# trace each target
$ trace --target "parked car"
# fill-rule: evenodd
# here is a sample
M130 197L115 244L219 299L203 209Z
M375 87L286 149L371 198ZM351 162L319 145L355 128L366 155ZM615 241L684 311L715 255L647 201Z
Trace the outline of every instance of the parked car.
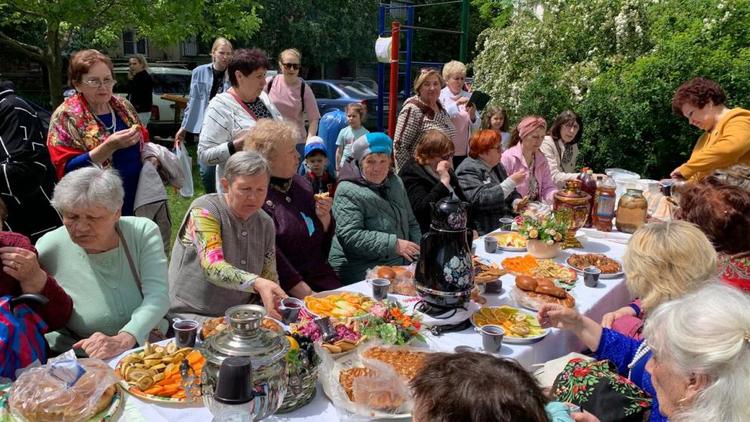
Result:
M373 91L368 87L360 82L348 80L311 80L305 81L310 87L316 98L316 101L321 115L337 109L344 111L347 104L358 102L365 104L368 111L366 120L363 125L370 130L375 130L377 119L376 115L377 97L377 93ZM384 113L388 112L387 100L384 105Z
M192 72L183 67L149 66L149 72L154 80L153 91L153 104L151 112L151 119L148 125L148 130L152 136L171 137L178 131L182 119L175 121L175 103L161 98L161 95L166 93L187 96L189 95ZM114 89L116 95L127 96L128 66L113 68L117 82Z

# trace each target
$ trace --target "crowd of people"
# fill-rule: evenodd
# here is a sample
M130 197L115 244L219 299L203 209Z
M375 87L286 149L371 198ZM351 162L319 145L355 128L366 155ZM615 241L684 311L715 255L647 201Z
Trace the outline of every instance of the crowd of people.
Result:
M46 340L53 354L73 349L79 354L106 360L145 342L170 335L169 318L204 320L222 315L231 305L259 303L277 317L276 303L287 295L299 298L363 280L368 269L381 265L405 265L419 258L421 235L430 230L431 205L450 194L469 204L469 228L478 236L498 229L498 218L517 215L530 202L551 203L555 192L578 175L578 146L584 127L580 115L564 109L549 128L543 116L523 116L512 128L505 110L493 105L480 112L464 88L466 65L452 60L441 69L423 69L414 82L415 93L400 110L393 137L363 128L367 110L359 103L346 106L348 126L339 132L333 152L317 134L320 115L312 91L299 76L302 55L295 48L282 51L278 58L279 76L265 77L272 64L262 49L233 49L230 42L220 37L212 47L212 62L193 70L189 101L175 141L195 140L206 194L194 199L180 222L176 237L168 248L170 223L152 212L138 214L147 205L163 203L165 156L151 151L144 113L152 105L138 89L131 90L131 102L114 94L113 61L97 50L82 50L72 55L67 77L77 92L56 109L45 135L34 113L4 84L0 93L0 131L5 159L0 212L6 231L0 232L4 294L38 293L50 300L38 310L47 327ZM725 93L711 80L696 77L676 90L671 108L704 132L688 160L670 175L690 182L680 191L678 221L646 224L631 237L624 260L627 286L637 300L625 308L611 310L599 323L563 306L544 305L538 315L541 324L571 331L600 359L606 359L652 398L650 420L747 420L750 416L742 394L750 385L750 299L743 292L750 292L750 190L733 176L750 162L750 111L727 107ZM483 354L435 355L412 383L415 399L414 420L446 421L467 420L569 420L519 364ZM132 81L146 81L148 64L139 56L131 58ZM574 420L596 420L597 414L574 412ZM297 174L302 160L305 175Z

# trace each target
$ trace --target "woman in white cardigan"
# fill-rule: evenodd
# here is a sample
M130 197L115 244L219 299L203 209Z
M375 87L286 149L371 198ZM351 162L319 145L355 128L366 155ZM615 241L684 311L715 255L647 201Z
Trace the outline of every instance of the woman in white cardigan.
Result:
M216 95L210 102L206 111L198 147L199 158L210 165L216 165L217 192L223 192L219 182L224 171L224 164L234 152L242 150L244 135L255 126L258 119L267 118L282 120L281 116L264 91L266 71L270 68L270 63L263 50L257 49L236 49L227 69L232 87L227 92Z
M549 165L550 172L554 183L558 189L564 188L566 180L572 180L578 177L580 172L576 172L577 164L577 159L579 150L577 145L581 138L583 131L583 126L580 117L572 111L568 110L563 112L557 117L543 141L540 150L544 155Z
M481 120L475 106L469 102L471 94L464 89L466 66L461 62L453 60L444 65L442 73L446 86L441 90L439 100L450 117L456 130L452 139L455 151L453 159L453 168L457 168L466 157L469 149L469 138L474 131L478 130L481 124Z

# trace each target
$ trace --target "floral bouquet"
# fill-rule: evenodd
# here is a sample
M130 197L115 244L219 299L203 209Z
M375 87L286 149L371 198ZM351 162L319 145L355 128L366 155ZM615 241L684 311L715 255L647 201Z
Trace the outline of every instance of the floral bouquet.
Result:
M539 240L550 246L556 243L560 243L565 241L568 228L568 220L564 215L557 211L544 214L537 214L525 213L516 217L515 221L518 227L519 233L530 240Z

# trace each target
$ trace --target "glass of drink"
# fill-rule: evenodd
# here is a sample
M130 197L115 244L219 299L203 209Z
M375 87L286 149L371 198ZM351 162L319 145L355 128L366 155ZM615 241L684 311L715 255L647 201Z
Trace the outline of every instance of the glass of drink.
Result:
M509 217L504 217L499 219L500 226L500 230L503 231L511 231L514 221L514 219Z
M372 287L372 294L373 298L377 301L382 301L387 299L388 294L390 286L390 280L383 278L378 278L369 281Z
M480 331L481 333L483 349L486 353L496 354L500 352L504 335L504 330L501 326L495 325L486 325L481 327Z
M491 235L486 235L484 238L485 252L488 253L495 253L497 249L498 243L498 239Z
M288 297L281 300L278 307L279 312L282 316L282 320L286 325L296 322L299 318L299 314L304 304L304 302L299 299L292 297Z
M178 348L189 347L194 347L196 341L198 329L200 324L194 320L176 320L172 325L175 335L175 343Z

